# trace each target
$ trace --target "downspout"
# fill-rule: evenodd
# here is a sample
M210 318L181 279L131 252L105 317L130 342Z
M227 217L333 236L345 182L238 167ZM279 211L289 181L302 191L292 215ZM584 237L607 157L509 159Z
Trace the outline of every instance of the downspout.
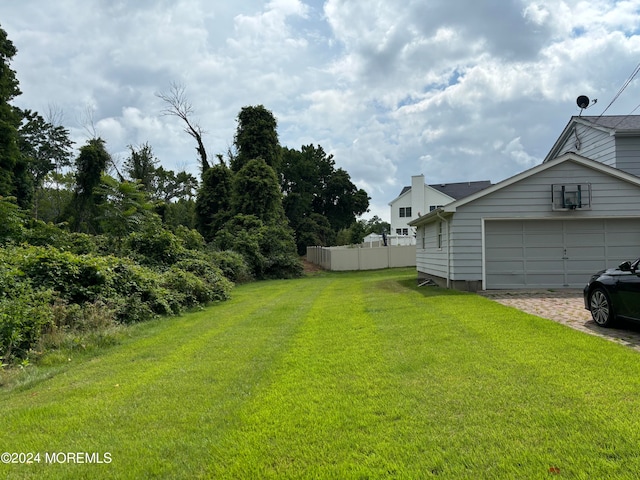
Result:
M446 254L447 260L447 288L451 288L451 284L450 259L450 248L449 221L440 215L442 210L436 211L436 216L446 225L447 241L447 250Z

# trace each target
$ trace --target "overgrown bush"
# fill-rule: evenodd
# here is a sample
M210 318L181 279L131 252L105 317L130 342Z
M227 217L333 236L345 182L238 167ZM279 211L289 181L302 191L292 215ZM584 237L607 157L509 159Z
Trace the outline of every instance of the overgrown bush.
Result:
M252 281L253 277L245 259L242 254L229 250L222 251L218 250L213 250L206 253L210 258L212 263L220 268L226 278L235 283L244 283Z
M128 255L141 264L154 267L171 265L177 261L185 251L182 241L174 234L170 231L163 228L161 224L154 222L149 222L143 231L130 233L125 239L124 248Z
M43 330L53 322L53 312L51 308L52 294L51 290L35 290L26 282L17 282L11 292L4 292L0 298L0 356L3 363L8 363L16 359L25 358L32 347L40 338Z
M202 258L189 258L178 262L164 273L162 284L170 291L181 296L181 303L187 307L191 307L208 303L214 301L220 301L228 299L233 283L223 276L221 270L209 261Z
M216 235L215 244L220 250L231 250L240 253L244 258L253 276L258 279L277 278L290 278L302 275L302 266L299 260L291 231L286 225L276 224L265 225L261 220L252 215L237 215L225 225L224 228Z
M3 244L14 241L20 238L24 229L25 214L17 205L15 197L4 197L0 196L0 244Z
M106 280L105 273L109 267L105 258L88 255L78 255L51 247L34 247L22 248L22 256L19 266L27 277L36 285L54 290L59 297L71 303L78 303L91 302L97 299L104 287ZM13 250L18 253L18 249Z

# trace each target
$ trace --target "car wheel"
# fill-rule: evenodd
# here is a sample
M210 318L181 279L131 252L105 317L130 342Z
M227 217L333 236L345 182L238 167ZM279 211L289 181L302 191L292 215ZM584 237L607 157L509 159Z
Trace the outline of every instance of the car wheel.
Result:
M592 317L596 324L602 327L608 327L612 325L615 319L613 308L609 296L603 288L596 288L590 293L589 300L589 307Z

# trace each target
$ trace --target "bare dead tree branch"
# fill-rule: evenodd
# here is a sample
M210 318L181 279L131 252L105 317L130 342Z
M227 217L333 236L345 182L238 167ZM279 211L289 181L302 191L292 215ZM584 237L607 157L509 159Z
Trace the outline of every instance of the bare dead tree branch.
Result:
M92 105L86 104L83 116L81 120L81 125L87 134L90 139L97 139L98 135L94 117L95 115L95 109Z
M161 112L164 115L176 116L186 124L184 131L196 140L197 144L196 150L201 161L202 173L209 168L206 150L202 138L205 133L198 123L192 123L193 108L191 104L188 100L185 93L185 87L176 83L172 83L168 93L162 92L155 95L162 100L168 107Z

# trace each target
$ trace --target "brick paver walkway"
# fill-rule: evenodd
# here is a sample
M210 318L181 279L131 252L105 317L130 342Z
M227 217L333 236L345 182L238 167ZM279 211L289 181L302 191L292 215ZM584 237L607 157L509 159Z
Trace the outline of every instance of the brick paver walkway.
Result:
M565 289L567 290L537 290L533 291L527 290L500 290L480 292L481 295L498 302L541 317L553 320L589 334L593 334L630 347L640 351L640 324L632 323L621 323L614 328L606 328L598 327L592 319L589 311L585 309L581 290Z

